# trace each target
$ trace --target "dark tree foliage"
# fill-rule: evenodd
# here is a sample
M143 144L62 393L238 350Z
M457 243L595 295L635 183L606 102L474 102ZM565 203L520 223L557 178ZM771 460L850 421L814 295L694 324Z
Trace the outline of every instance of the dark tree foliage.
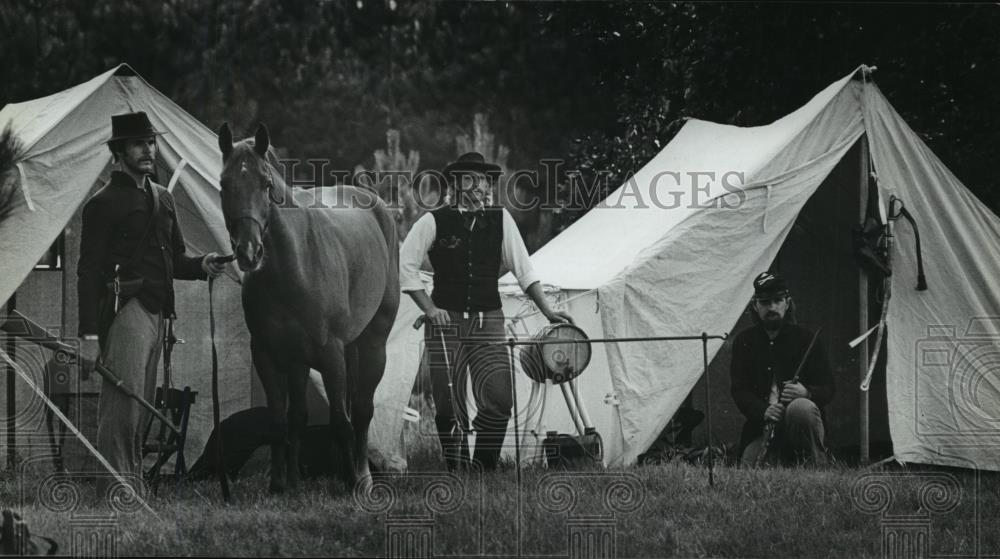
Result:
M991 153L1000 138L1000 117L991 105L1000 92L1000 39L993 30L1000 21L1000 9L989 5L877 5L629 4L577 24L602 45L603 56L597 61L604 99L613 99L619 113L614 127L582 137L572 155L576 168L610 171L609 187L615 188L653 156L673 137L687 116L744 126L764 125L798 108L819 90L861 64L877 65L876 82L902 116L969 188L995 211L1000 207L1000 198L990 166Z
M13 135L9 128L4 128L0 133L0 222L4 221L11 213L19 202L20 185L14 169L21 149L19 142Z
M548 3L483 3L389 0L4 0L0 5L0 105L46 95L81 82L124 62L212 129L228 120L237 132L250 132L257 121L264 121L290 157L330 159L328 170L370 166L374 150L383 147L387 128L400 129L403 149L419 149L423 167L439 168L455 155L455 135L469 132L474 112L486 113L498 140L511 148L510 167L539 170L542 159L566 159L557 180L565 188L574 174L588 184L603 176L603 193L616 187L666 145L688 116L745 126L765 124L801 106L817 91L863 63L878 66L876 81L903 116L960 179L996 211L1000 204L990 165L1000 129L994 105L1000 80L1000 12L995 5L827 4L816 6L790 4L622 2ZM544 178L540 192L553 192L557 185ZM309 167L299 166L300 179L313 178ZM562 219L571 220L580 214L568 211Z

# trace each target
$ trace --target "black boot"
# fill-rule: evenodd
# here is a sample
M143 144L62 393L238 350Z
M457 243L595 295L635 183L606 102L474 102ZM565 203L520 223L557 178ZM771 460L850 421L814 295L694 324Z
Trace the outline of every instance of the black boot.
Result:
M498 465L503 443L506 433L481 430L477 432L475 449L473 456L473 462L479 465L484 472L495 471Z
M449 472L454 472L465 468L470 461L468 443L467 438L464 433L459 430L456 423L452 418L444 417L438 417L436 420L438 430L438 434L442 449L442 453L445 459L447 468Z

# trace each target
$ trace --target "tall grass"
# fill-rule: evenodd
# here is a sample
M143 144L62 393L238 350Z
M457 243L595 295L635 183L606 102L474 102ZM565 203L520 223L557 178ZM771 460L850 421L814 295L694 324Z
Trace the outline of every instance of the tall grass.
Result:
M996 474L935 469L878 471L835 466L825 469L758 469L718 466L712 487L705 467L678 463L623 469L582 468L571 472L533 467L522 470L520 485L511 465L497 473L466 472L455 475L444 472L433 424L433 406L418 395L410 405L421 411L422 423L408 426L404 434L411 472L405 476L377 475L371 496L359 499L334 480L306 480L297 491L278 496L267 494L267 475L260 472L233 482L234 503L224 506L214 481L162 485L150 502L157 516L138 510L113 516L119 535L117 553L124 555L383 556L393 551L388 536L398 531L432 534L429 544L434 555L463 556L566 556L575 535L606 535L604 552L612 551L619 557L882 557L886 535L901 530L924 530L929 536L927 554L970 555L1000 553L1000 534L993 528L1000 515L1000 479ZM110 513L93 493L93 484L79 483L80 497L73 510L53 511L53 498L44 499L45 473L27 473L16 479L8 472L0 481L0 503L19 509L33 531L55 538L69 554L74 535L97 529L86 522Z
M310 480L294 493L278 496L267 495L264 474L238 480L233 487L235 503L224 506L215 483L203 482L164 487L150 502L160 518L141 512L117 515L121 537L117 553L135 555L224 555L385 556L387 533L425 523L432 534L434 555L567 555L571 533L611 533L618 557L755 557L779 555L783 557L881 557L884 532L902 517L925 518L931 554L988 554L1000 551L1000 534L993 528L1000 513L1000 482L996 476L966 471L867 472L843 468L820 470L719 468L711 488L704 468L683 463L619 470L592 469L572 472L535 469L523 470L520 487L512 469L485 475L467 473L457 476L426 468L404 477L378 477L371 499L358 501L334 481ZM73 512L53 512L32 492L41 479L8 479L0 480L0 502L18 507L34 531L57 539L68 554L72 534L82 518L108 512L85 497ZM884 510L876 511L880 496L889 497Z

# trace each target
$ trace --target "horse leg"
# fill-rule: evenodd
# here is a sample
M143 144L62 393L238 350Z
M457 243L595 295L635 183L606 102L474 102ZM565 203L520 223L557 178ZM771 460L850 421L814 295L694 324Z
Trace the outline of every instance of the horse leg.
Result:
M302 437L308 421L308 412L306 402L306 389L308 380L309 368L304 365L289 366L287 373L288 383L288 417L289 423L288 436L289 440L288 451L287 483L290 489L297 489L300 478L300 458Z
M356 344L359 359L354 369L348 371L348 375L352 377L351 410L351 420L354 436L354 447L353 452L355 472L361 482L367 486L371 483L368 459L367 433L374 412L373 397L377 381L371 383L372 359L377 360L379 356L371 354L379 352L378 348L372 347L359 340ZM379 377L384 367L385 349L381 347L382 367L379 371Z
M333 452L337 472L349 490L353 490L357 477L354 459L354 434L348 409L349 401L347 391L347 373L345 359L345 347L341 341L337 340L328 345L324 354L321 371L330 408L330 427L332 436Z
M383 376L386 363L386 341L395 319L397 301L386 300L373 319L358 338L352 345L357 349L357 369L347 371L352 379L352 412L351 416L355 438L355 466L359 476L367 488L371 485L371 478L368 457L368 431L374 412L374 393Z
M270 492L279 493L284 491L286 487L286 465L288 434L288 423L286 399L287 395L287 380L277 369L268 351L252 338L251 343L252 359L266 396L271 423L271 431L270 435L271 451Z

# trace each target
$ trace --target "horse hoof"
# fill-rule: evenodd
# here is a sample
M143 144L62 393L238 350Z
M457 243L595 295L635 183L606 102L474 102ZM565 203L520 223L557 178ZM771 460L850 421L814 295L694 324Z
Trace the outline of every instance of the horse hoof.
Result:
M349 486L353 492L356 499L366 500L371 496L373 485L371 477L367 476L358 479L356 482Z
M371 492L373 484L372 478L369 474L358 478L353 487L355 492L358 493L367 494Z

